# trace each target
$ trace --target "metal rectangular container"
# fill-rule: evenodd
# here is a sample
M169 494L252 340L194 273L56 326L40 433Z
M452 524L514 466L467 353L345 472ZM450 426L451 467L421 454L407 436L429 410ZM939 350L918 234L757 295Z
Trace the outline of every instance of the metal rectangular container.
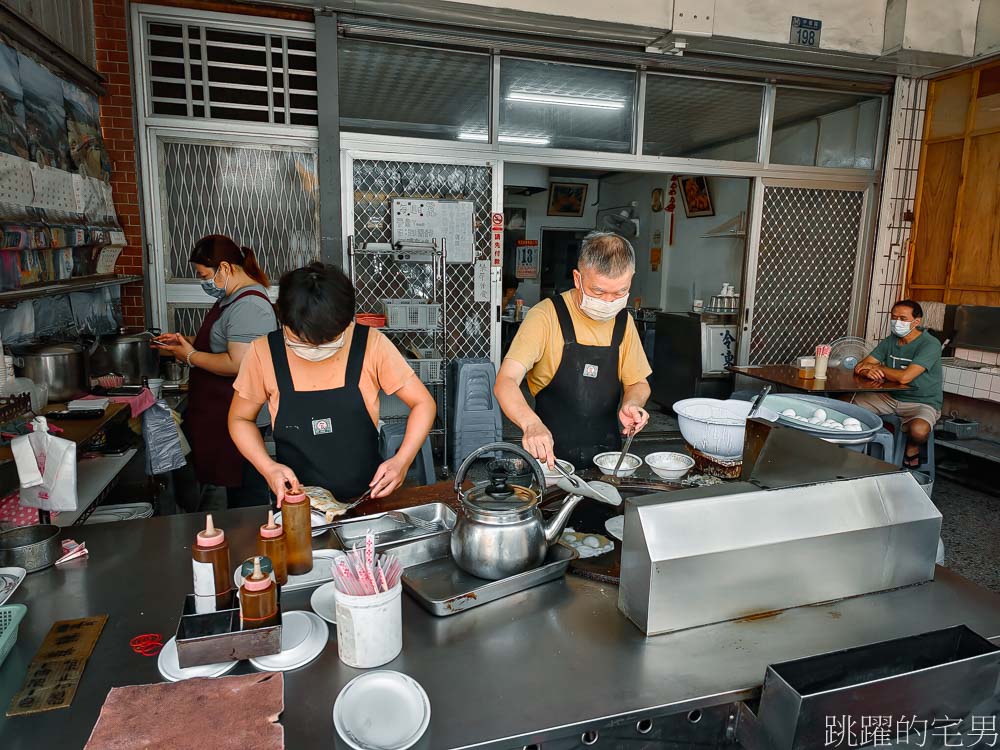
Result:
M431 561L450 554L450 536L457 519L455 511L444 503L431 503L400 510L419 519L439 523L439 531L430 532L392 520L383 512L353 519L334 529L337 539L345 550L351 549L354 545L363 546L366 532L370 529L375 535L375 549L377 553L392 552L405 568Z
M407 569L402 578L403 587L431 614L442 617L455 614L559 578L564 576L570 562L579 555L575 550L560 543L551 546L543 564L539 567L511 577L495 581L479 578L463 571L454 563L449 551L441 558Z
M653 635L925 582L932 579L942 517L914 478L907 472L763 491L746 482L631 498L626 504L619 609L646 634Z
M235 589L216 598L216 612L198 613L195 595L186 595L176 632L176 644L179 664L182 668L240 660L279 653L281 649L281 635L282 623L279 587L278 592L278 623L267 627L244 630L241 625L239 605Z
M897 740L896 724L902 720L931 723L942 718L958 719L974 715L992 715L986 708L994 701L1000 675L1000 648L963 625L768 666L756 716L746 705L741 712L740 736L746 738L748 746L784 750L803 750L825 746L831 716L844 726L862 727L864 717L889 717L893 720L892 739Z

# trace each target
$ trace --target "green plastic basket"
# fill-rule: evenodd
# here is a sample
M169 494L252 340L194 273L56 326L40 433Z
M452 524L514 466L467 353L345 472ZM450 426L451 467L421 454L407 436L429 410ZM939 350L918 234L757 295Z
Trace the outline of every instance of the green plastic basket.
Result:
M16 643L19 624L25 615L27 610L26 606L21 604L0 606L0 667Z

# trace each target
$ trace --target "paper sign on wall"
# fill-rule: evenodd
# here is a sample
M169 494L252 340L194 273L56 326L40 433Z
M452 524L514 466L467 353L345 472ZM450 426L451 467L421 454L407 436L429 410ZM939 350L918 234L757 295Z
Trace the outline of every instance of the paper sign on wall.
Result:
M491 265L489 260L477 260L474 265L474 302L488 303L490 299L491 276L490 269Z
M518 243L515 252L515 277L519 279L534 279L538 277L539 271L539 254L537 245L537 241L527 241L526 242L534 242L534 245Z
M472 201L459 201L416 199L392 199L392 242L432 242L445 249L447 263L472 263L474 259L474 205Z
M662 255L662 247L652 247L650 250L650 268L652 272L657 272L659 271Z
M503 228L494 227L491 232L491 250L492 266L499 267L502 265L503 253L503 242L504 232Z

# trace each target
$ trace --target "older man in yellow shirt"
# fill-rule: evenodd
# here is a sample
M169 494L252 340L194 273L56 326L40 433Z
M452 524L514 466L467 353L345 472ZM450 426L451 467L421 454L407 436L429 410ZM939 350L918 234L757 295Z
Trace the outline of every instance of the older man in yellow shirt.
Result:
M639 432L648 422L649 416L644 407L651 393L647 380L651 372L634 322L625 308L635 270L635 252L627 240L613 233L593 232L584 239L574 276L574 288L550 300L544 300L529 311L499 370L494 392L503 411L523 432L522 445L534 456L552 466L556 456L583 468L600 452L620 450L622 433ZM520 388L525 376L536 403L532 411Z

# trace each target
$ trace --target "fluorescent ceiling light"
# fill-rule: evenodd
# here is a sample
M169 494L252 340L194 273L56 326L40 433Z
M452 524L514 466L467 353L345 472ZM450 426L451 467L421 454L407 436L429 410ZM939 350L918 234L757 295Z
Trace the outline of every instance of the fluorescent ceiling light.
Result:
M531 137L525 136L499 135L499 142L532 145L549 145L550 139L546 137Z
M557 105L605 109L624 109L626 102L622 100L590 98L516 91L511 91L506 96L507 100Z
M499 135L499 142L532 145L547 145L551 142L549 137L533 136ZM489 140L488 135L484 133L463 131L458 134L459 140L486 142Z

